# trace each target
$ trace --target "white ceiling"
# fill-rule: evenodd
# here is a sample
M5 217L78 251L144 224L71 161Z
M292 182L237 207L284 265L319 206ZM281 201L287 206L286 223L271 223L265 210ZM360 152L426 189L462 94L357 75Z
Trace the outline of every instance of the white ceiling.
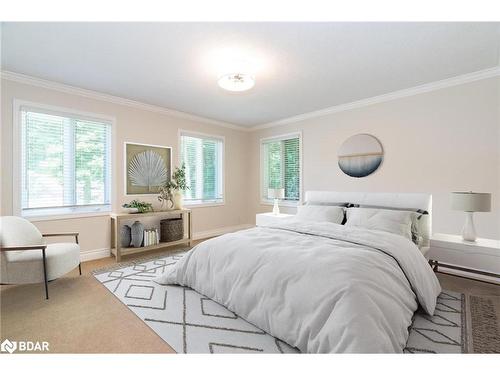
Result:
M500 63L500 23L3 23L2 38L2 69L97 91L192 114L248 127L379 95L496 66ZM242 93L227 93L216 85L221 56L229 54L252 62L256 69L256 85L252 90Z

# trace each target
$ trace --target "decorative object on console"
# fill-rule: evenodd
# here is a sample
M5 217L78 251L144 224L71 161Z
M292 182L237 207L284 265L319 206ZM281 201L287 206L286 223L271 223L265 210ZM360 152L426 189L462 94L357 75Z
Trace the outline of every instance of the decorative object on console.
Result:
M183 191L188 190L189 188L186 183L185 172L185 165L184 162L180 168L176 168L172 175L172 178L161 186L159 189L159 194L158 199L162 205L167 204L166 209L172 209L179 210L183 209Z
M279 206L278 204L278 200L284 198L284 190L283 188L280 188L276 189L268 189L268 198L273 199L274 199L273 214L278 215L280 214Z
M144 233L144 227L142 223L138 221L135 221L133 225L131 227L131 239L130 246L135 247L141 247L143 241Z
M159 190L158 201L161 202L161 211L166 210L173 210L174 206L173 198L173 194L172 190L169 186L170 182L168 182L168 183L160 187Z
M134 200L129 203L126 203L121 206L124 208L125 213L143 213L148 212L153 210L152 204L142 201Z
M151 229L148 229L144 230L144 237L143 246L145 247L153 245L158 245L159 243L159 239L158 230L155 228Z
M131 227L128 225L123 225L121 228L120 239L121 237L121 246L124 247L129 247L131 244Z
M452 209L466 212L466 220L462 232L462 238L466 241L476 241L476 232L473 220L473 212L491 212L491 193L475 193L471 191L469 192L453 192L451 196L451 205Z
M134 213L139 213L139 212L138 208L132 207L127 207L127 204L122 205L123 209L122 211L125 213L133 214Z
M377 170L381 164L383 159L383 149L381 143L374 136L367 134L358 134L349 138L343 143L338 152L338 164L341 170L346 174L352 177L365 177L371 174Z
M160 186L170 180L171 166L171 148L160 146L131 143L125 143L126 173L126 195L143 194L156 194Z
M160 242L168 242L180 240L184 237L184 224L182 218L171 218L167 219L160 220Z

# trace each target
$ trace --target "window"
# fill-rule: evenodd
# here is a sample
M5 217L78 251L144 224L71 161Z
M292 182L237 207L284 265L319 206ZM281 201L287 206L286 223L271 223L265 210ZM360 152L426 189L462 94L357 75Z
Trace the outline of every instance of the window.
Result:
M183 192L184 196L184 200L187 205L192 204L223 203L223 154L224 140L222 138L194 133L180 132L180 161L186 166L186 182L189 189Z
M261 140L261 197L264 202L269 202L268 189L284 189L284 201L294 204L299 202L301 198L301 137L300 133L293 134Z
M21 154L20 181L20 212L22 216L38 216L111 211L111 122L97 119L30 106L21 105L18 110L20 118L20 150Z

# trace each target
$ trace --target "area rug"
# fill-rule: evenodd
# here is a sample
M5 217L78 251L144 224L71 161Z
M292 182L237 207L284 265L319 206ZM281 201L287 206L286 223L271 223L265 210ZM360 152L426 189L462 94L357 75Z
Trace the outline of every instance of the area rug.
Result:
M219 304L189 288L177 286L161 286L151 280L174 265L182 257L183 251L133 261L94 271L95 278L120 300L178 353L300 353L297 349L270 335L246 321ZM494 305L490 299L479 296L470 296L450 291L443 291L438 298L435 316L430 317L420 310L416 312L411 327L405 353L465 353L469 352L496 353L500 352L498 317Z

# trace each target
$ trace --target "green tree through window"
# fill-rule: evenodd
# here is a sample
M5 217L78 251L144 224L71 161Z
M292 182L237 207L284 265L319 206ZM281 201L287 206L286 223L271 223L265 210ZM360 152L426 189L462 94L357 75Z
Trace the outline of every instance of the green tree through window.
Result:
M267 189L276 189L283 188L285 192L285 200L296 201L300 200L300 140L298 136L294 136L289 138L274 140L264 140L262 144L263 156L263 184L262 188L263 198L267 200Z
M222 182L222 158L223 140L218 138L214 138L187 133L181 133L181 162L185 164L186 170L186 184L191 188L184 192L184 199L188 202L194 203L213 202L218 202L223 200Z
M107 123L84 119L67 115L57 115L41 110L21 108L22 189L22 198L21 207L23 214L34 215L45 210L42 214L61 213L69 213L78 207L98 205L110 206L110 169L111 125Z

